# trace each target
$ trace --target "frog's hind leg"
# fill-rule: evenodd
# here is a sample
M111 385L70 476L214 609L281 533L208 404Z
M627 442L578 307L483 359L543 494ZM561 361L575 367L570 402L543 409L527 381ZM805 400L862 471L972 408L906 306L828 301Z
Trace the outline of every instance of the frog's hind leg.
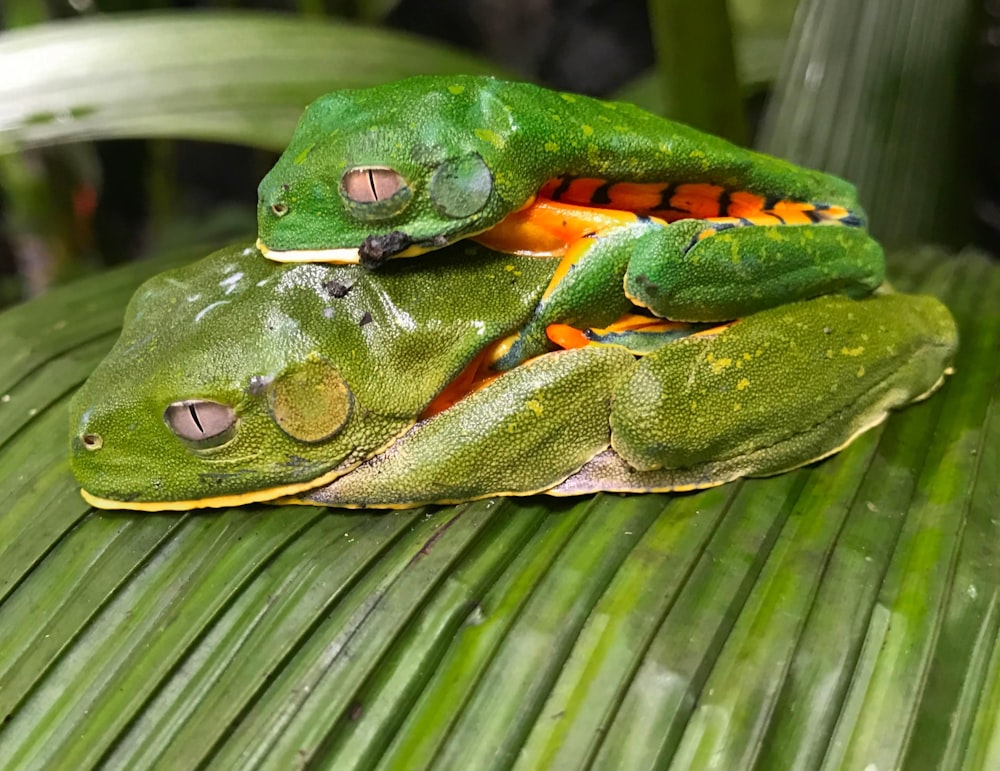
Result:
M545 492L549 495L559 497L590 494L598 492L635 493L666 492L688 492L718 486L740 477L740 472L734 471L728 475L722 474L710 464L694 469L659 469L648 471L639 471L630 466L611 448L596 456L579 470L561 483Z
M650 228L638 236L642 241L633 248L624 283L625 293L631 301L662 317L692 321L730 320L788 302L836 292L859 298L872 292L884 280L884 254L878 243L863 229L853 226L853 214L837 209L825 220L812 209L796 214L811 224L775 224L775 216L766 214L756 218L729 217L698 220L680 220L664 227ZM791 220L793 210L784 214Z

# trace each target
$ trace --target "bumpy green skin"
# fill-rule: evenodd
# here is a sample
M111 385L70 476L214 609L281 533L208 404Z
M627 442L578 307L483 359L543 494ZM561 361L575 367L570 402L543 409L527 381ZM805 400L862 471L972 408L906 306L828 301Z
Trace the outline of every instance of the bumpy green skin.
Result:
M121 340L70 403L72 466L82 486L106 506L185 501L183 507L222 505L220 496L253 494L252 501L279 497L286 485L340 475L335 481L298 498L327 505L407 507L429 502L537 492L565 495L604 490L647 491L711 485L744 475L776 473L836 451L859 431L882 420L888 410L925 395L940 382L956 346L955 323L937 300L894 295L867 299L823 298L766 311L745 319L721 334L684 338L638 360L617 345L547 353L513 369L435 417L416 422L428 403L485 346L526 324L551 276L552 263L457 245L418 261L400 261L374 273L356 266L278 265L249 250L229 249L145 283L129 306ZM272 398L277 391L309 410L316 372L337 372L352 396L350 414L336 432L320 441L296 440L276 421ZM195 449L172 433L163 420L167 404L189 399L208 399L233 406L238 419L230 440L211 449ZM84 448L84 435L99 435L103 443L98 451Z
M395 507L481 497L503 491L516 494L542 491L555 496L587 494L600 491L641 492L699 489L744 477L776 474L835 453L864 431L882 422L890 411L928 395L940 385L956 346L956 327L947 309L935 297L887 295L859 301L833 295L758 313L714 335L688 337L630 364L617 346L549 354L516 369L467 399L467 406L417 425L390 450L332 483L303 497L309 502L340 506ZM481 442L453 442L463 426L472 426Z
M467 397L460 409L451 409L417 426L387 451L327 487L304 496L309 502L343 506L410 506L432 501L457 502L499 493L520 494L543 492L568 476L609 446L608 408L616 390L635 366L635 359L624 348L591 348L546 354L505 374L502 379Z
M258 237L270 250L308 250L358 247L367 237L401 231L428 249L489 229L532 198L546 181L564 175L599 178L614 182L703 182L780 199L820 202L860 212L853 186L843 180L744 149L681 124L668 121L630 104L603 101L484 76L422 76L361 90L342 90L319 98L306 109L286 151L259 185ZM410 181L412 196L404 210L389 219L364 217L343 196L339 182L346 169L367 166L392 167ZM478 155L492 175L492 188L483 208L466 216L449 216L443 208L455 208L435 194L434 173ZM287 212L277 217L273 205L287 206Z
M853 187L843 180L745 149L629 105L551 91L534 85L473 76L424 76L363 90L341 91L322 97L307 108L285 153L259 186L258 239L274 260L358 260L374 261L428 251L487 230L530 201L546 181L561 177L597 178L612 183L705 183L775 201L790 200L845 208L855 223L864 219ZM594 314L635 303L664 318L686 321L729 320L788 302L835 292L862 297L884 282L882 248L861 228L829 224L765 225L738 227L699 240L699 233L716 226L706 220L686 219L665 227L663 221L640 218L600 236L558 292L539 308L516 350L500 364L505 369L545 350L544 328L552 322L575 323L567 308ZM351 200L341 183L348 169L393 168L409 183L397 197L363 205ZM627 296L617 291L623 280Z
M197 263L154 277L139 289L129 305L121 338L71 403L72 466L83 487L94 496L123 501L156 501L204 499L310 480L339 467L346 470L372 454L409 427L434 396L484 345L516 329L532 311L553 267L541 261L476 251L476 282L469 283L467 246L459 245L441 257L419 265L407 260L371 276L353 266L302 265L285 267L268 261L253 249L227 248ZM294 440L276 425L267 398L278 385L300 372L312 353L333 364L353 394L353 408L346 426L328 441L311 443ZM194 450L169 431L163 417L166 406L181 399L209 399L233 406L240 422L231 443L209 450ZM85 434L101 435L104 447L97 451L86 451L80 437Z
M934 297L889 294L856 303L842 296L827 296L808 302L791 304L750 316L711 339L687 338L640 359L633 376L618 392L610 415L614 450L633 468L644 471L683 467L691 470L690 483L702 485L726 476L768 475L799 465L802 458L818 458L831 453L884 418L885 414L931 391L940 380L955 345L955 324L948 310Z

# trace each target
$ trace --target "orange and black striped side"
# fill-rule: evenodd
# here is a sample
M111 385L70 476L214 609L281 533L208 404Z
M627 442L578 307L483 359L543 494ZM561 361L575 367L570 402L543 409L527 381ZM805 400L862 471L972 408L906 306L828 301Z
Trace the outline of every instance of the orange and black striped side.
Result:
M767 197L744 191L731 191L717 185L701 183L649 183L615 182L585 177L561 177L548 181L539 192L538 198L582 206L633 212L640 215L654 216L669 222L685 219L704 219L731 226L833 223L857 227L865 225L859 214L840 206Z

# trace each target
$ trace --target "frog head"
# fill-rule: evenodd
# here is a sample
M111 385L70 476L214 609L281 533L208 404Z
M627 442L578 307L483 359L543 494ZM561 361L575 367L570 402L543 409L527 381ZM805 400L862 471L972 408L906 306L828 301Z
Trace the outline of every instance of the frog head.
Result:
M369 89L338 91L318 99L306 109L285 152L258 188L258 246L271 260L358 263L373 267L392 256L408 256L427 252L487 229L528 201L539 183L528 175L501 175L495 160L501 148L510 154L518 129L504 103L483 86L484 79L458 76L448 79L419 77Z
M480 250L472 261L461 244L429 259L416 271L407 260L374 273L352 265L289 265L266 261L255 249L226 248L199 262L157 276L141 286L129 304L120 340L71 401L71 463L89 501L101 507L155 510L235 505L290 495L334 479L392 443L482 348L522 323L541 294L552 267L527 258L514 275L509 257ZM459 308L453 298L461 293L466 301Z

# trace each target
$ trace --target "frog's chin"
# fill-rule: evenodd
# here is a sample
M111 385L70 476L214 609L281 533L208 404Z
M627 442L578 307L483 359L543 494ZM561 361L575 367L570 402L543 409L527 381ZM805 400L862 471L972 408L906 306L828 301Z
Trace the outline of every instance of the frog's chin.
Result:
M259 238L256 243L257 249L268 259L276 262L291 263L310 263L358 264L360 260L359 248L312 249L298 250L278 250L267 247Z
M358 464L354 463L349 469L336 468L312 480L256 490L198 499L157 501L131 501L102 498L81 488L80 494L88 504L96 508L108 510L127 510L151 512L164 511L185 511L202 508L222 508L237 507L252 503L269 502L279 498L297 495L329 483Z

